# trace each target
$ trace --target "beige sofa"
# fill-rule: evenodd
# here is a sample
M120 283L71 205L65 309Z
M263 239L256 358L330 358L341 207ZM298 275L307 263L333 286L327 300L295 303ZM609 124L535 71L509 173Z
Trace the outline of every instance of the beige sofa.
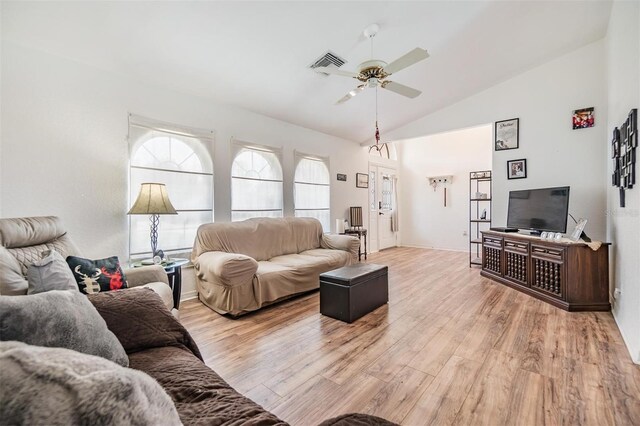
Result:
M196 270L196 282L199 299L213 310L221 314L241 315L290 296L319 288L319 274L334 269L356 262L359 243L357 238L345 235L323 234L321 223L314 218L255 218L239 222L206 224L199 227L191 258Z
M65 228L59 218L54 216L32 217L0 219L0 295L27 295L28 283L26 278L29 265L40 258L40 252L53 248L65 258L70 255L75 256L83 256L80 252L67 233ZM150 266L124 270L127 281L129 287L148 287L155 291L162 299L166 307L177 317L178 311L174 308L172 291L169 285L167 276L162 266Z

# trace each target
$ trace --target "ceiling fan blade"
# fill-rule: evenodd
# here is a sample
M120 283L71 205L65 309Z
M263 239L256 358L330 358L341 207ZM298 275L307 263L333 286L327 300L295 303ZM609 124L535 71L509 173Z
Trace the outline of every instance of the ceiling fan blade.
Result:
M410 66L416 63L429 57L428 51L420 48L416 48L392 62L384 67L384 72L388 74L392 74Z
M363 91L366 87L366 86L367 85L363 84L358 86L354 89L349 92L343 97L336 102L336 105L341 104L349 100L354 97L359 93Z
M386 89L409 98L414 98L420 95L422 92L416 89L397 83L390 81L386 81L381 84L382 88Z
M338 75L348 77L357 78L358 74L354 72L343 70L337 69L339 68L327 67L318 67L314 69L316 72L320 72L330 74Z

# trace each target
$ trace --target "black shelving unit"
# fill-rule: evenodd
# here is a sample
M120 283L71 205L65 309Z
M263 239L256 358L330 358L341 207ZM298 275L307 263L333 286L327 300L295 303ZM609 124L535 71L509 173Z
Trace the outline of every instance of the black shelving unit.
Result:
M481 231L489 230L491 223L492 183L492 173L489 169L484 171L472 171L469 175L469 183L470 187L469 196L469 266L471 267L475 265L482 266L482 240ZM487 198L477 198L475 194L479 192L487 194ZM481 220L482 211L486 209L486 217Z

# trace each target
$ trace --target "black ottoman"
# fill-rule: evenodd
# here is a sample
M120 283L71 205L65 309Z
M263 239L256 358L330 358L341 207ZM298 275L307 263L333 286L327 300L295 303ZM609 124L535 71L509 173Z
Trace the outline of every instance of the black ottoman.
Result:
M327 272L320 275L320 313L333 318L350 323L388 302L388 267L374 264L359 263Z

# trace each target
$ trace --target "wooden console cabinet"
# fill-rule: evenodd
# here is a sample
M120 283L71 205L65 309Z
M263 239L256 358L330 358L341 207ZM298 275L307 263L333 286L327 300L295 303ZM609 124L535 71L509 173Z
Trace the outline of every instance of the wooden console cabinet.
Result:
M570 311L607 311L611 309L609 298L608 243L604 243L598 250L594 251L582 242L559 242L544 240L537 237L515 233L505 233L485 230L482 234L482 266L481 275L490 278L563 309Z

